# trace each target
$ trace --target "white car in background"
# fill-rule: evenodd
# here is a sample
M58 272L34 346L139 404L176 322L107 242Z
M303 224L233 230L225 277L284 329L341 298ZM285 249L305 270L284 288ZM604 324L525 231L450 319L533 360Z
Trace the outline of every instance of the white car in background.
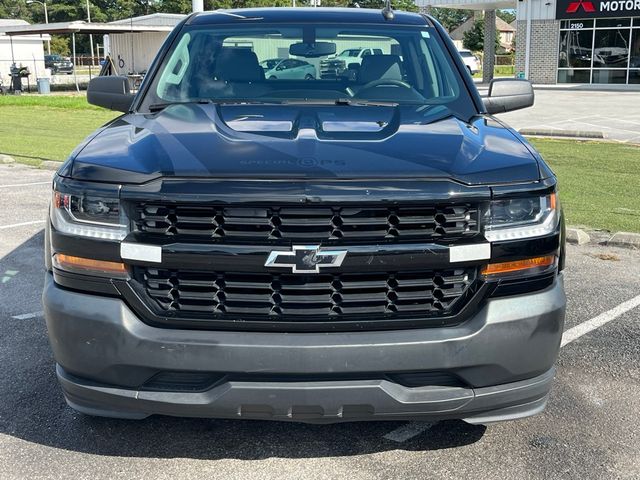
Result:
M462 59L470 74L473 75L481 70L481 66L480 61L477 56L476 56L469 50L459 50L459 53Z

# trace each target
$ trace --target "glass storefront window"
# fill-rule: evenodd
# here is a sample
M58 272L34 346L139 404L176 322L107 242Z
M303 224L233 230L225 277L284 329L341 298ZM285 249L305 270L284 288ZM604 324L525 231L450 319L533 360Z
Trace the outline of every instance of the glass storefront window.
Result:
M632 69L636 68L640 70L640 29L634 29L632 35L631 45L630 52L630 62L629 67Z
M593 70L593 83L600 84L622 84L626 83L627 75L627 70L601 70Z
M619 28L617 29L610 29L600 30L596 29L595 33L594 56L593 68L627 68L628 64L630 33L630 29L626 28Z
M574 29L593 28L594 24L594 20L588 20L580 20L576 21L572 20L562 20L560 29Z
M569 30L569 31L560 31L559 67L590 68L591 64L592 44L593 34L593 30Z
M585 70L568 69L564 70L558 70L558 83L590 83L591 70Z
M561 20L560 27L558 62L558 83L640 83L638 77L640 70L640 17L633 18L610 18Z
M631 18L604 18L602 19L598 19L596 23L596 28L609 27L629 27L631 24Z

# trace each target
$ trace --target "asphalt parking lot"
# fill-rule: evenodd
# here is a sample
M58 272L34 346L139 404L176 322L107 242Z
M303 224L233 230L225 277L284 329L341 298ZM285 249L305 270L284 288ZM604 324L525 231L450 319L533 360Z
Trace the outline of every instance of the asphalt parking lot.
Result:
M107 478L239 478L352 479L401 478L563 479L640 478L640 252L602 247L570 247L566 275L568 302L565 344L561 351L556 380L548 408L543 414L529 419L485 427L450 421L433 424L400 422L339 424L326 426L242 421L225 421L156 417L137 422L85 417L67 408L57 385L40 302L43 279L43 228L52 172L15 165L0 165L0 362L0 478Z
M602 132L606 139L627 143L640 144L640 108L628 108L632 105L640 105L640 91L608 91L585 89L537 88L535 92L535 105L530 108L498 115L502 119L515 129L556 131Z

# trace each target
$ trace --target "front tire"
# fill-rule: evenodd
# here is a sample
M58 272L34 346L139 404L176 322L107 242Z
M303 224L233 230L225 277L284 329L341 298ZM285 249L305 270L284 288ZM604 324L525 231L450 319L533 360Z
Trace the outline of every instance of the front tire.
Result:
M273 75L269 77L269 80L275 80L278 78L274 75Z
M304 77L306 81L307 80L313 80L316 78L313 75L309 74L308 74Z

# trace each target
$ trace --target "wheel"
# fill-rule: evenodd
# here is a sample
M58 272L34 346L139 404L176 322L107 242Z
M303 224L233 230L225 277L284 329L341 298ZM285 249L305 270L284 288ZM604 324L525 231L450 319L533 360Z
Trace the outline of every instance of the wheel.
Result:
M314 80L315 78L312 74L308 74L305 76L305 80Z
M274 80L278 78L274 75L273 75L269 77L269 80Z
M466 67L470 75L473 76L473 73L471 67L467 65Z

